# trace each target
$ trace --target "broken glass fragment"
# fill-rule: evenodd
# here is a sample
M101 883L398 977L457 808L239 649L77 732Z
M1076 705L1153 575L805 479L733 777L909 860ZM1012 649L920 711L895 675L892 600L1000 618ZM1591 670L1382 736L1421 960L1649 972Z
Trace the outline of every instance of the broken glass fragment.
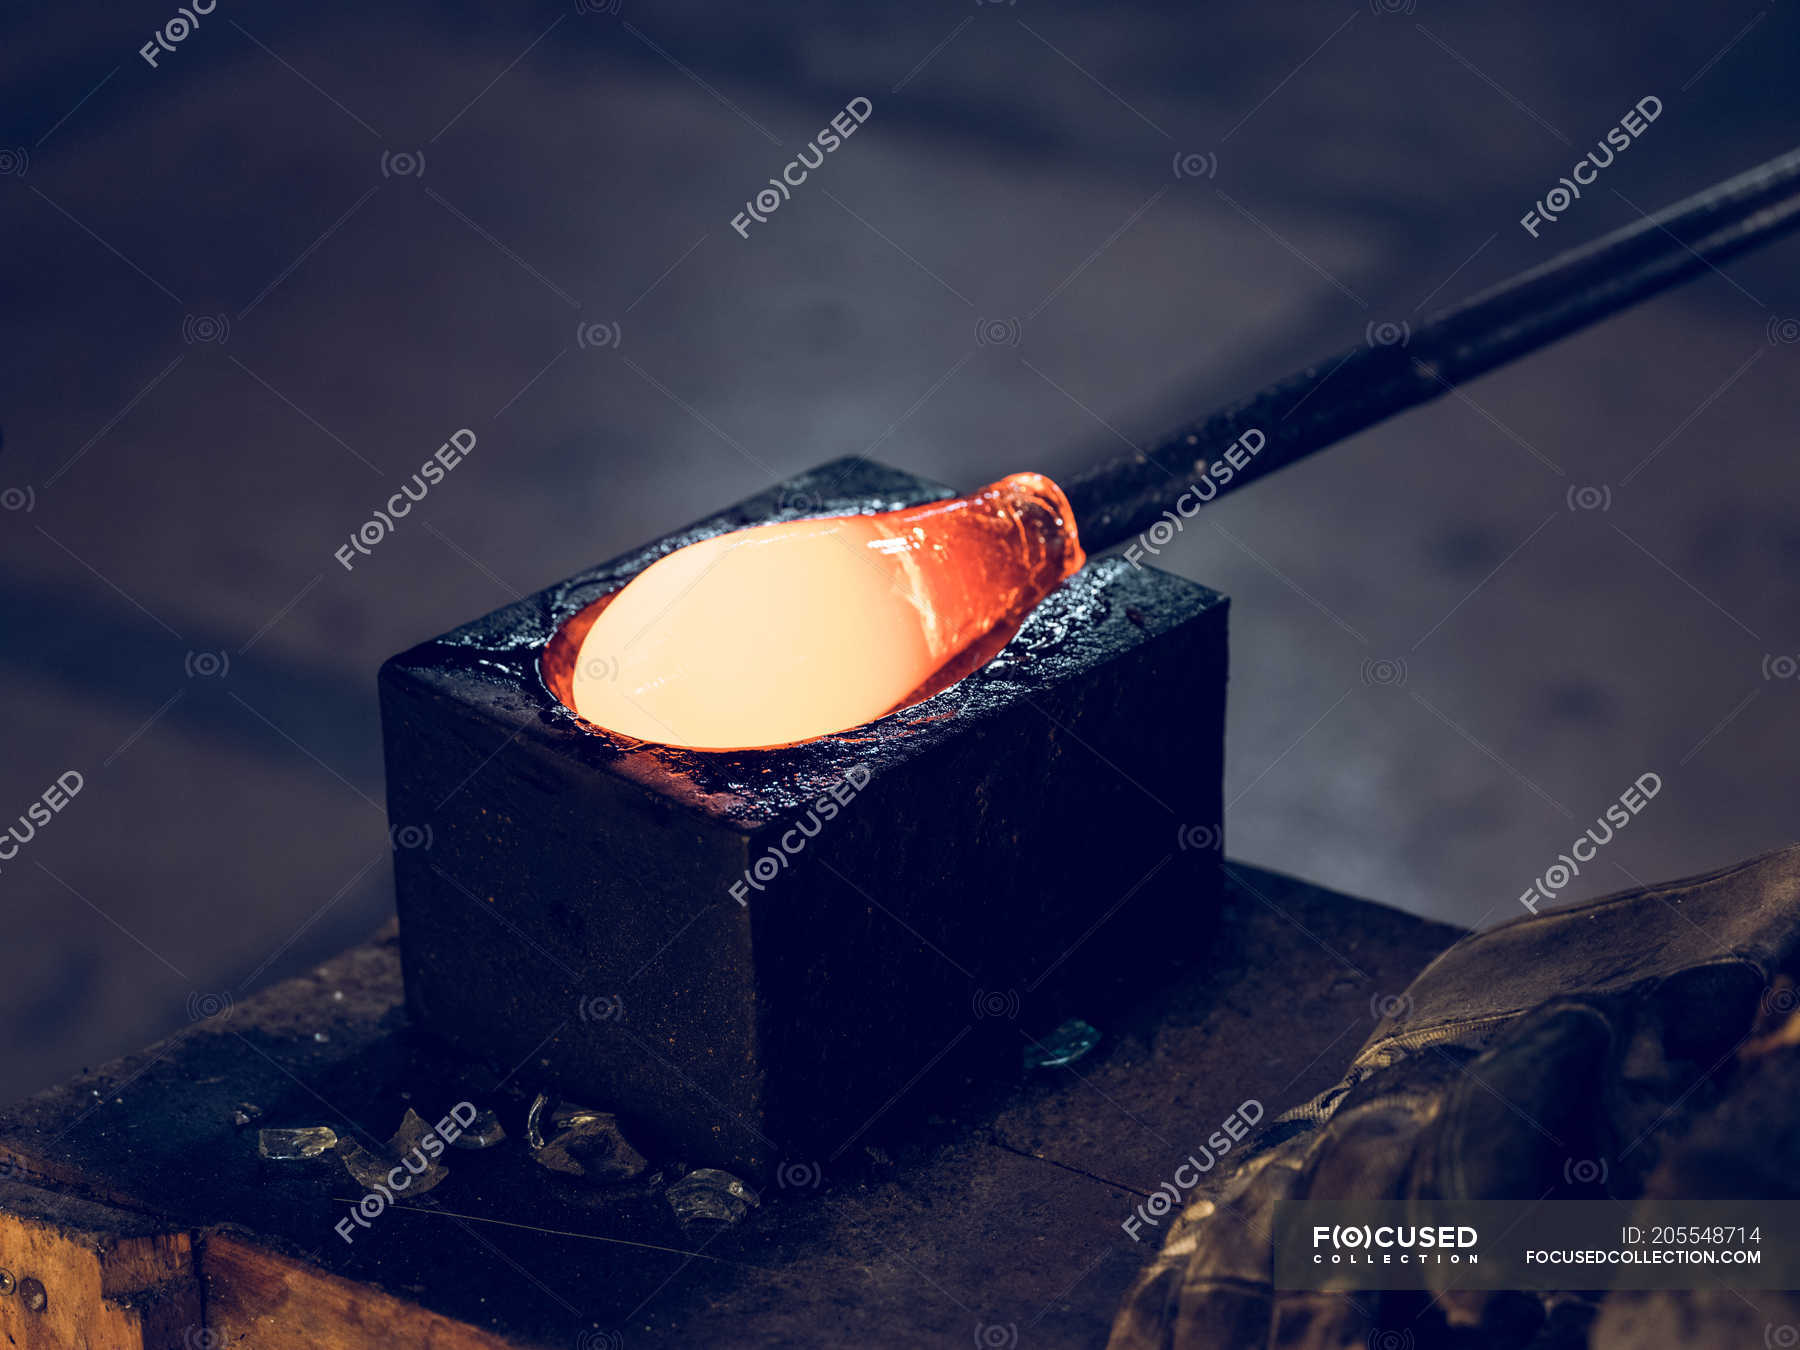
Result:
M426 1137L433 1134L433 1127L409 1107L398 1129L379 1154L350 1139L340 1139L337 1144L338 1155L351 1176L367 1190L411 1198L431 1190L449 1175L449 1169L436 1160L442 1145L435 1152L425 1146Z
M258 1153L263 1159L286 1161L306 1159L317 1157L334 1147L339 1141L334 1129L325 1125L313 1127L262 1129L258 1132Z
M1056 1067L1069 1064L1087 1054L1100 1040L1101 1034L1095 1027L1079 1019L1072 1019L1063 1023L1037 1043L1028 1046L1024 1053L1025 1068L1030 1069Z
M481 1109L469 1125L452 1143L454 1147L475 1150L490 1148L502 1142L506 1137L506 1132L494 1111Z
M760 1204L758 1193L732 1174L718 1169L702 1168L693 1171L667 1188L665 1196L677 1220L684 1229L698 1223L734 1224L743 1218L750 1208Z
M639 1176L647 1166L647 1159L622 1135L615 1114L559 1102L547 1094L538 1094L527 1115L527 1142L534 1161L552 1171L599 1181L623 1181Z

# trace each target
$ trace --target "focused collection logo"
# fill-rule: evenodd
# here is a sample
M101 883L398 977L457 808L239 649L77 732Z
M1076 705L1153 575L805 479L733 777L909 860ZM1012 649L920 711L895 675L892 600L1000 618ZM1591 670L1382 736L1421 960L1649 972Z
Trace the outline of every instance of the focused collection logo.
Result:
M1480 1240L1477 1228L1467 1225L1344 1225L1313 1225L1311 1232L1312 1262L1316 1265L1372 1266L1376 1265L1479 1264L1479 1253L1473 1250Z

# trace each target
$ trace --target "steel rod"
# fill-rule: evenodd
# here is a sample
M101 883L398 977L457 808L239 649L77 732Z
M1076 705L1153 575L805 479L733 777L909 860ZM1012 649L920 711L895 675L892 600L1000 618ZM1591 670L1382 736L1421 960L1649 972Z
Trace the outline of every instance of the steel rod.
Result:
M1429 318L1400 343L1371 342L1288 376L1253 395L1181 428L1143 456L1121 456L1064 483L1084 546L1095 553L1123 544L1175 509L1190 516L1200 503L1295 462L1409 408L1425 403L1500 365L1519 358L1800 226L1800 150L1795 150L1541 265ZM1255 429L1267 442L1250 455ZM1227 450L1245 438L1228 461Z

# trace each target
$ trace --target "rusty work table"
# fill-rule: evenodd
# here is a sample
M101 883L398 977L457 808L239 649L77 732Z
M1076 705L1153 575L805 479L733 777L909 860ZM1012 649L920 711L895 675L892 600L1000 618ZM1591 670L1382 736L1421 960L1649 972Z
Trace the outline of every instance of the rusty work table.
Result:
M548 1172L527 1157L522 1120L533 1091L529 1061L510 1076L464 1062L406 1025L392 932L145 1049L0 1113L0 1271L0 1332L10 1347L115 1350L382 1346L395 1350L610 1349L671 1344L826 1346L898 1344L1100 1346L1117 1301L1155 1244L1131 1242L1119 1223L1229 1111L1255 1097L1271 1117L1332 1083L1374 1024L1371 1003L1399 992L1459 931L1252 867L1231 864L1223 905L1116 977L1092 1016L1104 1037L1074 1064L973 1085L957 1115L910 1116L900 1103L834 1160L790 1167L746 1220L722 1232L685 1234L648 1185L606 1190ZM362 1193L335 1155L287 1163L257 1157L258 1127L322 1124L365 1141L389 1138L409 1105L433 1121L463 1099L498 1111L509 1139L488 1151L447 1151L448 1179L417 1201L387 1209L347 1245L333 1228ZM1038 1034L1026 1010L1017 1025L1022 1050ZM233 1121L244 1103L262 1111L248 1126ZM633 1139L655 1162L655 1140Z

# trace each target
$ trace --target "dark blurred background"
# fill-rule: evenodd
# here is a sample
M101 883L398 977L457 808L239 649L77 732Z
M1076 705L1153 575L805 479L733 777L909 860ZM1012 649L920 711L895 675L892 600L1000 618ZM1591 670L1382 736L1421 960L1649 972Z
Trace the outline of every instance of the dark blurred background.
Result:
M374 672L385 656L833 456L861 452L966 488L1026 467L1063 475L1390 324L1401 324L1800 142L1793 6L1324 0L1255 5L865 4L384 5L221 0L182 38L177 4L15 8L1 49L0 212L7 242L0 539L6 565L0 822L73 767L86 788L0 871L0 1093L9 1099L183 1024L197 996L248 993L365 936L392 906ZM1720 865L1793 840L1800 488L1794 473L1800 242L1784 243L1209 508L1162 561L1234 597L1227 834L1233 855L1467 926L1519 915L1518 895L1639 774L1660 773L1665 790L1562 899ZM477 450L350 573L332 554L452 431L472 428ZM1665 111L1562 218L1531 238L1519 218L1645 94ZM869 122L745 240L729 222L832 114L862 95Z

